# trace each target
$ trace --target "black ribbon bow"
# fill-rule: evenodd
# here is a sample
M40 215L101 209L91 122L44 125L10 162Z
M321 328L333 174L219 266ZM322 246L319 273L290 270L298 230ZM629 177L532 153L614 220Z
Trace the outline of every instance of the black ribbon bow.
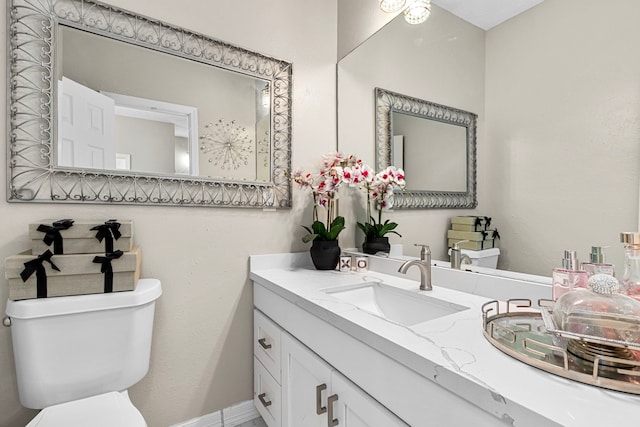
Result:
M104 256L94 256L93 263L101 263L101 271L104 275L104 292L109 293L113 291L113 269L111 263L112 260L120 258L124 254L121 250L114 251L116 252L109 253Z
M101 242L105 239L105 253L109 254L113 252L113 239L117 240L121 237L121 233L119 230L121 224L114 220L109 220L105 222L106 223L91 228L91 230L96 230L98 231L95 237Z
M490 227L492 219L491 217L485 216L484 218L485 220L486 225L485 223L485 225L487 229Z
M46 251L33 260L24 263L24 270L19 274L25 283L33 273L36 272L37 292L37 298L47 298L47 280L46 271L43 262L48 262L54 270L59 271L61 270L51 261L53 254L48 248Z
M42 224L38 226L37 231L46 233L43 240L46 245L50 247L53 242L53 254L63 254L63 239L60 231L68 229L73 225L74 221L70 219L64 219L53 222L51 226Z

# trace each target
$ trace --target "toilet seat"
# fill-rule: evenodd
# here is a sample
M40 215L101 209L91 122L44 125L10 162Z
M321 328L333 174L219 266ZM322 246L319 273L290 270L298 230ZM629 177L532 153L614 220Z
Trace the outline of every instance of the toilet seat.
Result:
M111 392L79 400L56 405L44 409L25 427L84 427L88 426L95 427L148 427L140 412L134 406L130 400L127 391L124 392Z

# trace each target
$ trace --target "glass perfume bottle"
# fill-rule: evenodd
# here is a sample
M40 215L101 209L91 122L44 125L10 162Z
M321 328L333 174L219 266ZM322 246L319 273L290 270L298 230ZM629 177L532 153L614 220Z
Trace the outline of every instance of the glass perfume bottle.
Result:
M562 268L557 268L552 271L552 296L553 300L557 300L561 296L570 291L579 288L588 288L588 274L584 270L580 270L578 266L579 265L575 251L565 250L562 262Z
M623 232L620 236L620 241L624 244L625 252L624 273L621 281L620 282L621 287L620 292L636 299L640 301L640 232Z
M590 257L590 261L581 263L581 268L579 269L586 271L589 277L596 274L605 274L615 276L615 269L614 265L606 262L605 257L604 251L605 247L593 246L592 245Z

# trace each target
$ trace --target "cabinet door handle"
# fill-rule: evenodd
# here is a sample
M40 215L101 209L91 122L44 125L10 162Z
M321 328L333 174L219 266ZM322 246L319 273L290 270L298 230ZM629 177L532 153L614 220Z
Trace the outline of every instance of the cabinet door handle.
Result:
M321 406L321 402L322 398L321 396L323 391L327 389L327 385L325 384L321 384L316 387L316 411L317 415L320 415L326 412L327 412L327 407Z
M273 404L271 403L273 402L265 400L266 393L263 393L258 395L258 398L265 408Z
M333 410L333 403L337 401L338 401L338 396L339 395L335 394L333 395L328 397L327 402L328 412L327 423L328 427L334 427L338 425L339 424L339 420L338 419L334 419Z
M262 348L266 350L271 348L272 346L271 344L267 344L266 339L267 338L262 338L258 340L258 342L262 347Z

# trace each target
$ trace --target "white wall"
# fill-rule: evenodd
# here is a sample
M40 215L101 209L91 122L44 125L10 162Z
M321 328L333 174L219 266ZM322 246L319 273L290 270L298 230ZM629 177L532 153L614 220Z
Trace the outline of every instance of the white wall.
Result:
M130 154L131 170L149 173L175 174L175 155L176 149L175 124L125 116L116 116L116 153Z
M142 277L154 277L162 280L164 293L157 307L150 373L131 389L131 398L152 427L172 425L252 398L252 293L248 275L248 255L253 254L286 252L309 249L299 241L304 232L299 225L310 221L310 196L294 191L294 209L274 212L257 210L171 207L84 205L78 204L15 204L0 200L0 259L28 248L27 224L46 218L111 218L132 219L135 224L135 240L143 249ZM187 3L167 0L109 0L111 4L178 25L272 56L293 62L293 165L315 164L323 153L335 149L336 1L307 0L302 8L297 0L248 1L226 0L193 0ZM25 424L36 413L19 405L15 381L9 328L0 328L0 426L13 427ZM6 8L0 8L0 34L6 34ZM4 103L0 105L0 127L6 127L6 110ZM6 163L0 176L0 187L6 188ZM0 301L7 300L7 286L1 286ZM6 43L0 43L0 51L6 56ZM1 80L6 81L6 70L1 68ZM1 97L7 97L3 85Z
M342 0L338 2L338 59L341 59L347 55L353 50L401 12L391 13L383 12L372 0Z
M541 4L487 32L486 133L486 183L490 213L500 230L500 268L546 275L560 263L564 249L576 250L581 260L587 260L591 246L611 246L607 250L608 258L616 263L618 272L622 273L623 250L619 240L620 231L637 231L640 152L640 57L638 53L640 3L634 0L614 0L604 3L594 0L546 0Z

